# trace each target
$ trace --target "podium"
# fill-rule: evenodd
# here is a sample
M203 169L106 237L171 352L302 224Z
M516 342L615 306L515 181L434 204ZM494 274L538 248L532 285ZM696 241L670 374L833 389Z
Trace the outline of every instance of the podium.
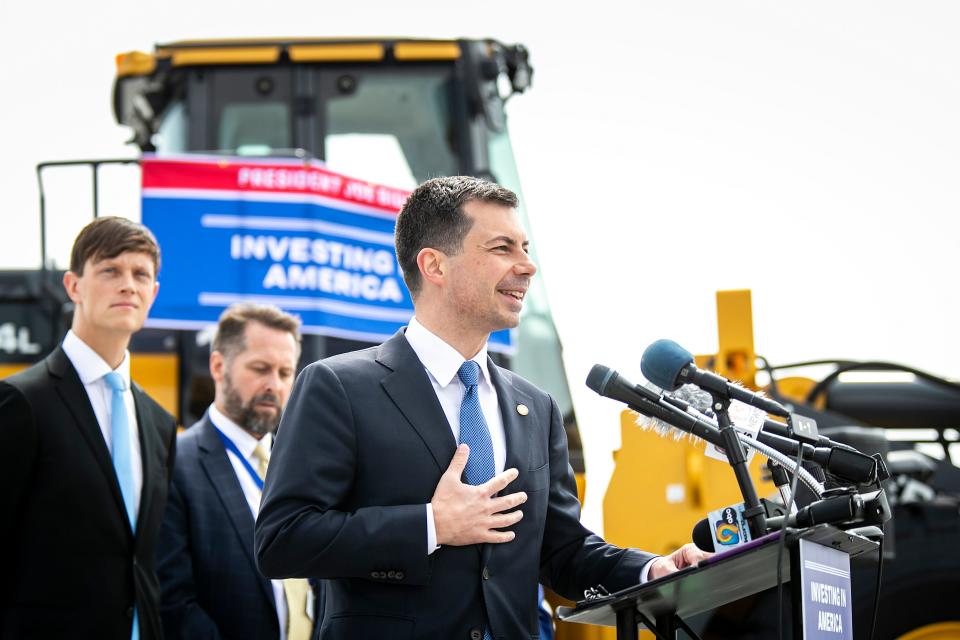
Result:
M617 627L617 640L637 640L639 624L643 624L659 638L674 639L678 630L683 629L692 637L697 637L683 619L707 611L777 586L777 558L781 532L776 531L729 551L720 552L698 564L675 573L610 595L579 602L576 607L558 607L558 616L563 621ZM787 529L781 569L784 584L801 571L800 554L801 541L808 541L854 557L876 549L877 543L856 533L840 530L827 524L804 529ZM800 610L803 589L793 589L794 637L798 640L803 637L803 616Z

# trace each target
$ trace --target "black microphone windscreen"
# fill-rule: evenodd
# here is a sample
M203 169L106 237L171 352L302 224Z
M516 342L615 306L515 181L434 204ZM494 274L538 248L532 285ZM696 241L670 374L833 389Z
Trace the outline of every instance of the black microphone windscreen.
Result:
M645 378L662 389L671 391L679 387L678 376L683 368L694 361L692 354L673 341L665 339L654 341L644 352L641 359L641 371Z
M865 454L840 448L834 448L830 452L827 469L830 473L841 478L860 484L869 484L876 481L878 465L875 459Z
M824 523L833 524L851 521L855 516L853 499L849 496L837 496L812 503L797 513L796 524L802 528Z
M601 395L605 395L606 388L609 383L610 379L614 376L615 372L610 368L600 364L595 364L592 368L587 377L586 384L590 389Z
M692 540L697 547L704 551L715 552L715 547L712 534L709 523L707 519L701 519L694 527L692 533Z

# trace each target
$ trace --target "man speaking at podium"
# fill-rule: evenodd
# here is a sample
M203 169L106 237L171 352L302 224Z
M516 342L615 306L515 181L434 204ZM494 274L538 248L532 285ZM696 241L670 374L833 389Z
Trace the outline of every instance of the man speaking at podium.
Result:
M329 578L321 638L537 638L537 581L570 599L582 599L584 589L600 584L612 592L696 563L705 555L690 544L665 557L607 544L579 523L579 505L560 412L554 399L525 380L495 365L486 355L489 333L518 325L525 294L537 269L527 253L528 243L516 213L516 195L497 185L467 176L430 179L414 191L399 214L396 227L397 257L414 301L415 315L407 327L379 346L318 361L299 375L278 433L256 529L258 566L269 577Z

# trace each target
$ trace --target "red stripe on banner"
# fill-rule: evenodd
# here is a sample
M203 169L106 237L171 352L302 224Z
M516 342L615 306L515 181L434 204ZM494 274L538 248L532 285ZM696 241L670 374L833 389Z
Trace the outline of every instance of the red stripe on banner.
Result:
M297 163L244 162L234 159L196 160L145 158L142 162L142 189L178 189L315 195L327 197L392 213L397 213L411 192L369 182L334 172L311 162Z

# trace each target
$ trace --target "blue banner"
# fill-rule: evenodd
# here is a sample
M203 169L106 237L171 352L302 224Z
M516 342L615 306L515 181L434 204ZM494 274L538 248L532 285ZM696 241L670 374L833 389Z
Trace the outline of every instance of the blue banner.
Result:
M413 305L394 253L395 215L407 192L371 184L327 171L318 163L237 160L153 159L143 160L142 221L154 232L162 249L161 286L147 326L198 329L215 322L225 307L240 301L273 304L301 318L304 332L378 343L395 333L413 315ZM493 351L513 351L509 330L492 334L489 347Z

